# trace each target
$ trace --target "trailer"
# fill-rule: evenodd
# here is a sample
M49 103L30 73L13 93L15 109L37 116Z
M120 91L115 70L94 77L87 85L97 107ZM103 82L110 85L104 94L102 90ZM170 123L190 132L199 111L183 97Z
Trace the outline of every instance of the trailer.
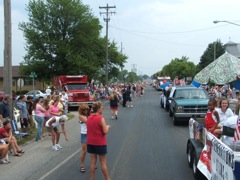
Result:
M225 145L222 141L206 130L203 126L204 122L204 118L199 118L195 119L191 118L189 121L189 138L187 142L187 146L186 151L188 164L190 168L192 168L195 179L200 179L200 180L204 179L213 180L240 180L240 152L232 149Z

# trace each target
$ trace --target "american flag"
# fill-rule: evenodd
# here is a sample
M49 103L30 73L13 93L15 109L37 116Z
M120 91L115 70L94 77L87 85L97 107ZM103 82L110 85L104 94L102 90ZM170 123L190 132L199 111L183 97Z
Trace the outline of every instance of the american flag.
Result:
M234 134L234 141L239 141L240 139L240 114L238 117L237 124Z

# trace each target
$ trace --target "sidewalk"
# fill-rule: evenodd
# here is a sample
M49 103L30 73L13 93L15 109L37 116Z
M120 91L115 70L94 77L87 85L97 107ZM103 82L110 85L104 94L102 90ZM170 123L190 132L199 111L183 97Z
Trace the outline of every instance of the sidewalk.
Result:
M49 172L51 170L57 165L62 163L66 159L79 152L80 152L80 129L78 119L78 114L76 110L75 112L71 112L76 116L67 122L66 123L66 130L69 141L66 142L62 133L61 132L60 139L60 143L63 149L58 151L52 151L52 147L51 136L46 136L42 142L36 142L34 139L25 144L19 147L26 152L20 157L15 157L9 151L9 160L12 162L8 164L0 164L0 174L1 180L7 180L12 179L16 180L31 179L38 179Z

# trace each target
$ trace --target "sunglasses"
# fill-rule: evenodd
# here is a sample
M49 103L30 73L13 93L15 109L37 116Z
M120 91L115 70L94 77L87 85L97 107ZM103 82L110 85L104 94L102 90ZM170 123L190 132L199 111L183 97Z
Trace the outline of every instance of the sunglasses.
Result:
M90 109L84 109L84 111L88 110Z

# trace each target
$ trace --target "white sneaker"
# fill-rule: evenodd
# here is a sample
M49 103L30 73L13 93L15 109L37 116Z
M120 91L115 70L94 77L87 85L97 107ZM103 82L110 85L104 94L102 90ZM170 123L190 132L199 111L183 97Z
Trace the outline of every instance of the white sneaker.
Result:
M63 148L59 145L61 144L55 144L55 147L59 148L57 149L61 149Z
M55 144L52 148L53 151L58 151L59 150Z
M133 107L133 105L130 106Z
M0 164L8 164L9 162L3 159L3 160L0 161Z
M113 115L111 118L112 119L114 119Z

